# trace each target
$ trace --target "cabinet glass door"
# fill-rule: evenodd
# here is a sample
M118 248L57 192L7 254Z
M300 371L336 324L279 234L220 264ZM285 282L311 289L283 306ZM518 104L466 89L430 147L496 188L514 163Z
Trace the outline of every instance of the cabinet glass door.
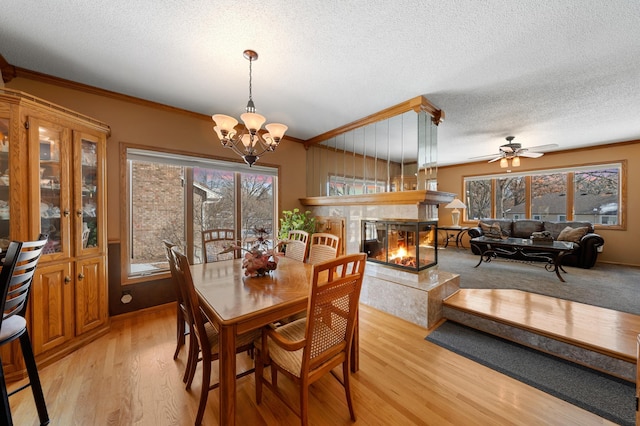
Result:
M99 199L98 195L102 188L99 188L99 153L97 141L89 139L87 135L80 135L79 140L80 162L80 205L77 214L81 221L81 228L80 232L81 240L81 251L89 250L98 248L100 239L99 231L101 232L99 212ZM78 141L76 138L76 149L78 149Z
M61 186L66 178L63 174L63 166L61 159L62 128L38 126L39 146L39 177L40 199L40 229L42 233L47 233L50 238L42 254L49 254L64 253L64 237L67 231L67 222L64 217L69 215L68 209Z
M9 120L5 118L0 118L0 249L6 250L10 241L10 202L9 179Z

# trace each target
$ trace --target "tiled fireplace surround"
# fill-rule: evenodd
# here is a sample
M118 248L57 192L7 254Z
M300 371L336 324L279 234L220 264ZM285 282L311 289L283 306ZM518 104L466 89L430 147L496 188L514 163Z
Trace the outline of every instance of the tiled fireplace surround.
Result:
M439 269L438 265L416 273L374 263L369 261L366 267L361 296L362 303L425 327L433 327L442 317L442 300L454 292L459 288L459 275ZM413 204L389 204L376 205L371 204L337 205L308 206L309 210L316 216L345 218L346 253L360 253L361 234L361 219L405 219L428 220L437 219L438 213L437 205L421 203Z

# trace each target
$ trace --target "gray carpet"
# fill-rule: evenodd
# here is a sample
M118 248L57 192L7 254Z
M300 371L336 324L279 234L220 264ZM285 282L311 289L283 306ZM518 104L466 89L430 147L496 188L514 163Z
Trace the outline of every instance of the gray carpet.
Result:
M566 282L561 282L553 272L546 271L543 263L537 262L524 263L505 259L497 259L474 268L480 257L472 254L470 249L458 249L449 247L438 251L438 267L443 270L460 274L460 288L488 288L517 289L640 315L640 268L598 263L591 270L565 266L567 273L562 275Z
M429 334L426 339L436 344L559 398L621 425L635 425L635 385L630 383L525 347L452 322L447 321Z

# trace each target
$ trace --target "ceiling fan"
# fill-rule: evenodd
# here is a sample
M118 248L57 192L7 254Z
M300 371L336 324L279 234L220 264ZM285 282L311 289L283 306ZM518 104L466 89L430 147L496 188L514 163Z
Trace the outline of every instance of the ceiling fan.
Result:
M539 151L550 149L559 146L556 144L550 144L527 148L523 148L521 144L512 141L516 138L513 136L507 136L506 138L507 144L501 145L499 148L499 153L488 161L489 163L494 162L499 160L501 168L508 168L510 159L512 167L518 167L520 164L520 157L538 158L544 155L544 153ZM487 158L487 156L483 156L481 157L473 157L476 158Z

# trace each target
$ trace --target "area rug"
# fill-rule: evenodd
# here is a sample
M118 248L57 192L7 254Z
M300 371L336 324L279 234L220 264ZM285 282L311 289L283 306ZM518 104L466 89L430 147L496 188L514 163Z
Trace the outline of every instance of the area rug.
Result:
M460 288L481 288L516 289L616 310L633 314L640 315L640 268L598 263L591 269L584 269L573 267L565 267L567 273L563 275L567 282L561 282L555 274L546 270L544 262L525 263L500 258L476 267L480 256L472 254L469 249L449 248L438 251L438 268L450 272L460 274Z
M618 424L634 426L635 422L635 385L631 383L526 347L447 320L425 338L429 341L554 396Z

